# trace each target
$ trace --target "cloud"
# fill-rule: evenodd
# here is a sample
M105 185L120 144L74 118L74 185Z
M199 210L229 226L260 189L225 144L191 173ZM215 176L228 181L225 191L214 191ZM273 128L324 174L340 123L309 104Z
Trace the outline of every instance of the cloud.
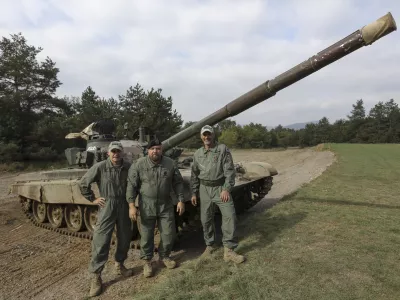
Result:
M274 77L294 66L356 30L391 11L396 19L400 14L400 2L394 0L382 1L331 0L273 1L243 0L134 1L70 0L17 0L3 4L0 13L0 34L5 37L12 33L22 32L30 44L44 48L42 55L51 57L60 69L59 79L63 82L57 94L79 96L87 86L91 85L98 94L105 97L116 97L138 82L146 89L153 87L163 89L164 96L173 96L174 106L186 121L198 120L265 81ZM400 88L398 84L400 51L398 32L394 32L371 46L365 47L281 91L275 96L233 118L239 123L257 122L270 126L315 120L326 116L332 121L346 116L357 99L363 98L368 109L378 101L399 100Z

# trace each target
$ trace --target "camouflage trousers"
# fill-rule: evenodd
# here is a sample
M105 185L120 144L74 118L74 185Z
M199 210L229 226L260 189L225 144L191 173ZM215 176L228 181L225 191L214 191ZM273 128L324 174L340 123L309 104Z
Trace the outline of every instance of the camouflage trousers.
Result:
M224 246L231 249L235 249L238 245L236 233L236 225L237 221L235 209L232 197L231 195L228 202L222 202L220 195L223 186L210 187L212 186L206 186L201 184L199 189L201 221L202 223L205 243L208 247L215 243L215 232L214 215L217 206L221 212L222 220L222 242Z
M126 260L130 246L131 236L132 236L131 225L131 220L129 217L129 207L127 201L124 199L106 199L106 203L105 207L99 209L97 222L95 231L94 231L92 243L92 257L89 266L89 273L100 273L104 268L104 266L108 259L111 241L113 232L116 224L117 247L114 256L116 262L123 262Z

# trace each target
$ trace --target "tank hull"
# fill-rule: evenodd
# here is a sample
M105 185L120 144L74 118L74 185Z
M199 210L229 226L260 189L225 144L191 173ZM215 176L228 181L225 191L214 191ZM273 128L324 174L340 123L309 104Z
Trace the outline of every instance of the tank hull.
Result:
M28 173L17 176L10 189L11 193L19 196L22 210L34 225L63 234L82 238L91 239L96 226L98 207L81 195L79 187L80 180L88 169L65 169L51 171ZM241 172L237 175L232 193L237 213L240 214L256 204L268 193L272 186L272 178L279 173L272 165L262 162L239 163ZM187 211L182 217L176 215L177 229L181 230L189 224L196 224L200 217L198 207L193 207L190 202L191 198L190 180L191 172L189 168L179 169L184 180L185 191L184 192ZM140 234L137 222L132 221L132 240L135 248L139 247L139 240ZM93 182L92 187L95 196L100 196L97 184ZM177 203L176 195L171 194L172 199Z

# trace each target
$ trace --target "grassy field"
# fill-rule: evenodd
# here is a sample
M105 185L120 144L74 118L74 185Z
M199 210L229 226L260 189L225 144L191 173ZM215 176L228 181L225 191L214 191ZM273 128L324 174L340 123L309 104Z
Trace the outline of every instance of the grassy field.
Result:
M239 266L222 262L222 248L209 261L192 261L171 272L162 272L156 283L140 293L132 296L136 299L394 299L400 299L400 145L329 145L339 159L324 174L294 194L284 199L272 208L262 213L256 214L240 220L240 245L238 252L245 254L249 261Z

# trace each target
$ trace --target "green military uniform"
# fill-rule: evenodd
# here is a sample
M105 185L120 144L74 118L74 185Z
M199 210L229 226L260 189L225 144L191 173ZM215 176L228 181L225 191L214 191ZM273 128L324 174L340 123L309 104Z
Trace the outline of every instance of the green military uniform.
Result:
M94 194L90 187L91 183L96 182L99 188L100 196L105 198L106 203L104 207L99 209L97 222L93 237L92 246L92 258L89 267L89 272L94 273L101 273L108 258L112 234L116 223L117 226L117 248L115 254L115 262L123 262L127 257L130 245L131 233L131 221L129 217L129 208L126 199L126 189L128 172L131 164L122 160L121 166L114 166L109 158L107 160L97 163L91 167L81 180L80 185L81 192L84 197L90 201L96 200Z
M129 171L126 198L129 203L134 203L137 196L138 196L141 230L141 259L150 260L153 258L154 248L154 232L156 221L160 232L160 242L158 251L161 259L169 257L176 234L174 212L174 203L171 197L171 187L180 201L184 201L184 193L183 179L173 160L163 155L159 163L155 163L147 156L139 159L132 165Z
M207 150L205 147L201 147L194 153L191 178L191 187L193 195L199 196L200 200L201 221L203 228L205 242L207 246L213 246L215 242L214 219L215 204L219 207L222 215L222 223L223 245L230 249L235 249L238 244L236 234L236 214L233 200L231 194L229 201L223 203L220 197L220 193L224 190L230 192L235 184L235 170L231 153L226 145L215 143L214 147Z

